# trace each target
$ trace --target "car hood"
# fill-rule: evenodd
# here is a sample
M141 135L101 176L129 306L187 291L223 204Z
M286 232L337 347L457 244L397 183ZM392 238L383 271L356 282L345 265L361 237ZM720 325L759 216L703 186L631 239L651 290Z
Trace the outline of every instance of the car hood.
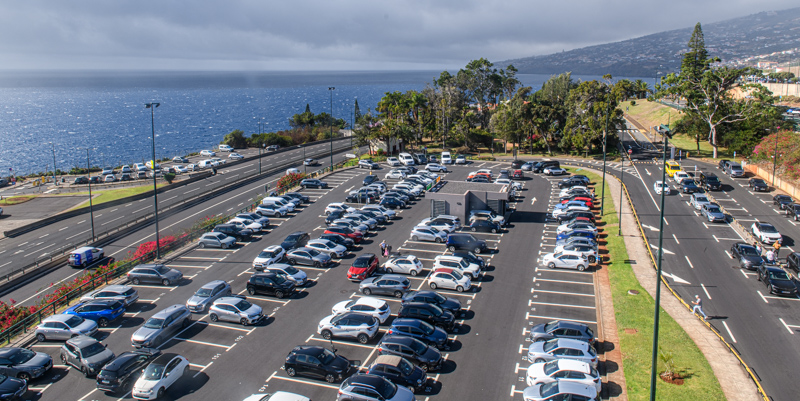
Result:
M135 331L132 336L132 341L143 341L151 339L158 335L162 329L154 329L143 327L141 327Z
M85 362L88 364L97 366L98 368L101 367L106 363L111 360L115 357L114 353L110 350L106 349L99 353L88 358L84 358Z
M526 400L530 399L533 400L542 399L540 388L543 384L536 384L536 385L528 387L523 391L523 398Z
M439 361L442 357L441 352L436 349L432 347L428 347L426 351L421 355L420 356L420 360L424 361L435 362Z
M173 279L171 280L182 278L183 274L179 271L174 269L170 269L164 277L168 279Z
M187 300L187 305L195 306L202 305L207 303L212 299L209 297L202 297L194 295Z
M85 319L84 322L79 325L71 329L72 332L76 332L87 333L93 330L97 327L97 324L93 320Z
M757 266L763 264L763 260L762 257L758 256L742 255L741 258L744 261L749 263L749 264Z
M444 309L449 310L460 310L462 306L461 302L458 300L450 298L447 298L444 303L443 302L440 306Z
M530 329L530 333L532 337L547 338L551 338L551 336L545 332L545 324L539 324L534 326Z
M762 232L761 235L762 236L769 238L780 238L783 236L779 233L766 233Z
M244 311L243 312L245 315L250 316L254 316L262 313L263 309L259 306L255 304L251 304L251 307Z
M9 376L0 386L0 394L10 394L14 393L26 384L23 380L14 378Z
M543 363L532 363L527 370L527 377L532 378L536 378L547 377L546 373L545 375L544 368L545 364Z
M335 369L340 370L345 373L349 370L350 366L350 361L345 358L341 356L338 356L331 362L330 366Z
M443 329L439 327L434 327L434 332L430 335L431 339L438 343L442 342L440 343L446 342L448 336L447 332Z
M134 389L136 391L143 392L152 391L160 382L160 380L147 380L141 377L135 382Z
M539 342L534 342L530 345L528 350L529 354L543 354L544 352L543 347L545 343L544 341L537 341Z
M339 314L347 311L346 305L351 301L349 300L345 300L347 301L342 301L336 304L332 307L332 313L335 314Z
M43 367L47 365L52 361L52 357L46 353L36 352L34 357L28 361L24 363L15 366L19 369L34 369Z

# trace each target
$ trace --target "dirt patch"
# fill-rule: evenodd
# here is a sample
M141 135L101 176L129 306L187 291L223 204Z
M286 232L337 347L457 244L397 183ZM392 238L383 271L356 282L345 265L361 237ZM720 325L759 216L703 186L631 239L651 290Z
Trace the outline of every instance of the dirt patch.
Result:
M624 331L627 334L634 334L638 333L638 330L634 328L625 328Z
M664 382L676 385L683 385L684 383L684 378L680 375L676 373L668 374L665 372L659 375L660 377Z

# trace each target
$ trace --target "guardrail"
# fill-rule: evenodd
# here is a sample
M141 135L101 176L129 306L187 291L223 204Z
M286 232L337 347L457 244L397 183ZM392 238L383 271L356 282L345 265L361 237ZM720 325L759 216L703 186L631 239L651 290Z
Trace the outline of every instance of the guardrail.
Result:
M703 319L702 323L706 325L719 339L737 359L744 368L757 387L760 394L764 401L769 401L770 399L763 388L760 384L760 380L755 373L743 359L733 345L727 342L720 332L709 323ZM648 240L643 227L636 211L626 185L617 177L615 176L624 190L627 200L629 204L641 236L644 241L654 269L657 265L655 256L653 254L651 245ZM670 285L663 275L659 279L672 294L676 298L691 312L692 307L684 301Z

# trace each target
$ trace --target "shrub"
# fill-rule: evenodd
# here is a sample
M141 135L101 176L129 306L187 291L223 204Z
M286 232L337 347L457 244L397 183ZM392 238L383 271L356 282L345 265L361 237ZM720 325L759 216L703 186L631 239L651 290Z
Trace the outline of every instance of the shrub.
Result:
M301 173L297 174L291 173L293 174L287 174L283 176L278 180L277 184L277 188L278 192L282 192L287 191L291 188L297 185L301 180L305 178L305 174Z
M171 184L176 176L174 173L167 173L165 174L164 175L164 179L170 184Z
M636 105L636 101L635 100L631 100L630 103L631 106L635 106Z

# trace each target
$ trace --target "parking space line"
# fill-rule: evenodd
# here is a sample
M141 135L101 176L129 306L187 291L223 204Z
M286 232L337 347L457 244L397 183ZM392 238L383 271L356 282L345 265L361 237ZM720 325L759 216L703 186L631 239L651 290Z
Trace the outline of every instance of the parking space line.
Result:
M238 250L238 248L236 249L223 249L219 248L215 249L197 248L192 251L196 251L215 252L234 252ZM181 257L184 258L197 258L195 257Z
M219 344L208 342L201 341L182 338L178 337L175 337L171 340L183 341L191 343L205 345L222 348L228 349L228 350L232 348L235 344L230 346Z
M182 256L178 259L184 260L182 259L202 260L210 260L219 261L224 258L220 257L207 257L189 256ZM201 249L195 249L198 250L203 250Z
M292 378L279 376L276 375L272 378L288 381L322 387L339 390L339 386L331 385L323 383L316 382L299 379Z
M250 299L258 300L263 301L274 302L284 304L284 305L288 303L290 301L284 301L286 300L268 298L264 297L254 296L248 295L247 298ZM239 293L240 295L248 290L244 289Z
M160 286L142 285L138 285L132 284L129 286L137 288L148 288L161 289L165 289L169 288L169 291L172 291L178 288L178 286L171 286L173 287L165 286Z
M595 295L594 293L588 294L577 293L569 292L555 291L536 289L532 289L531 292L534 293L538 293L540 292L558 294L568 295L579 296L587 296L594 297Z
M787 297L782 297L767 295L765 296L761 296L764 298L774 299L778 300L795 301L800 301L800 298L794 297L795 298Z
M592 309L596 309L596 307L594 306L586 306L576 305L566 304L554 303L540 302L536 302L529 300L529 306L536 304L537 305L549 305L562 307L579 308Z
M308 340L312 340L321 342L338 344L342 345L351 346L370 349L374 348L374 346L365 345L358 343L348 342L333 340L326 340L321 338L317 338L312 335L312 337Z
M541 281L548 282L568 283L573 284L592 285L593 287L594 283L592 282L580 282L564 280L543 279L534 277L533 282Z
M779 320L790 333L790 334L794 335L795 334L793 330L790 328L795 327L800 327L800 326L790 325L786 324L786 322L781 318L779 318Z
M246 329L218 324L205 322L206 321L200 321L197 323L203 323L209 326L221 328L238 331L247 332L248 334L252 333L255 329L255 328L250 329Z
M769 303L769 302L760 291L757 291L758 294L762 299L765 303Z
M174 267L187 268L191 268L206 269L210 267L212 265L204 266L188 265L184 265L168 264L167 267Z
M555 317L550 316L532 315L527 312L526 313L526 320L530 319L534 319L557 320L562 320L571 321L590 324L596 324L597 322L595 321L581 320L569 318Z

